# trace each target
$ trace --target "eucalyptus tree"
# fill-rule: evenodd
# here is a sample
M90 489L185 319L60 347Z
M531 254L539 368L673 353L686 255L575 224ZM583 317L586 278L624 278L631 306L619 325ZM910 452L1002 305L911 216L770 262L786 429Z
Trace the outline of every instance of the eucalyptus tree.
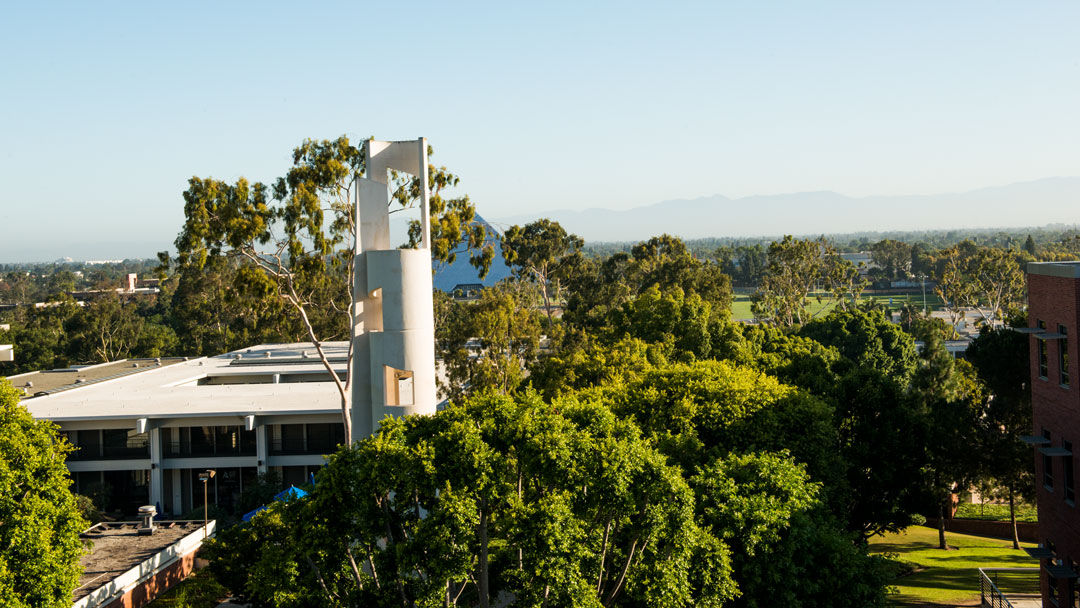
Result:
M501 243L504 259L516 278L535 283L540 291L549 323L553 321L552 299L561 300L562 273L573 267L572 256L582 248L584 241L576 235L567 233L558 222L546 218L542 218L522 226L514 225L503 233Z
M842 309L847 307L849 301L856 301L866 283L859 277L858 270L849 262L841 257L836 248L823 238L812 240L796 239L789 235L773 243L768 248L768 262L757 289L752 298L752 311L758 320L783 327L795 327L807 322L822 312L825 308L812 315L807 309L812 291L819 288L828 293L828 299L836 303ZM818 296L819 302L825 298Z
M338 379L324 351L323 341L348 338L353 305L350 287L357 221L354 203L356 182L365 173L363 145L355 146L344 136L334 140L306 140L293 151L291 169L270 184L240 178L233 183L209 178L192 177L185 192L185 222L176 241L178 271L182 280L225 257L245 271L259 274L268 296L283 305L312 344L340 393L346 436L350 436L350 379ZM444 189L458 185L458 178L443 167L429 166L427 187L431 190L431 249L436 260L451 260L460 245L479 247L484 239L484 228L474 221L475 209L468 197L444 198ZM392 173L390 205L398 209L413 207L421 195L419 179ZM486 273L494 253L489 249L473 253L473 262ZM419 222L414 220L409 229L409 246L417 246L420 240Z
M489 390L504 394L515 390L525 376L526 368L536 360L543 331L540 315L531 304L535 286L526 283L504 282L496 286L482 290L478 301L457 302L443 298L438 305L439 321L436 331L436 349L447 377L439 380L442 393L454 401L461 401L466 395Z

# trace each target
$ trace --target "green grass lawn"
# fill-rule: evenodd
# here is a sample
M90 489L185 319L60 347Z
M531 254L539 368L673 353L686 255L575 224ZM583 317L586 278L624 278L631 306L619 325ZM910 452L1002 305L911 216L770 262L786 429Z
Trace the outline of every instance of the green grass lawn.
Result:
M993 568L1038 567L1039 562L1030 558L1022 551L1011 549L1011 541L951 533L946 533L947 543L956 550L943 551L938 548L937 530L923 526L912 526L902 533L885 535L870 542L871 552L889 554L897 563L898 572L912 572L896 579L893 584L899 592L891 597L891 604L897 606L942 606L977 605L979 596L979 581L978 568ZM1028 574L1000 574L1000 586L1004 592L1037 592L1038 580L1037 570ZM1032 546L1029 542L1021 546Z

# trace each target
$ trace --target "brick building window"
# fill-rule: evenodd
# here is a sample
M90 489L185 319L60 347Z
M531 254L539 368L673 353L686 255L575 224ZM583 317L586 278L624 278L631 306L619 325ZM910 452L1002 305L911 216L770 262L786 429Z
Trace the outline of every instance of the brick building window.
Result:
M1044 487L1052 492L1053 489L1053 462L1052 457L1045 454L1042 455L1043 475ZM1051 438L1051 433L1047 430L1043 428L1043 437L1049 441Z
M1067 387L1070 383L1069 374L1069 365L1068 352L1067 337L1062 337L1058 343L1058 360L1059 366L1060 384ZM1062 325L1058 325L1058 333L1067 336L1067 328Z
M1043 379L1048 378L1048 358L1046 340L1038 340L1039 372L1039 377ZM1037 325L1039 329L1045 330L1046 326L1045 322L1041 320L1037 320Z
M1063 476L1064 496L1065 500L1071 504L1075 504L1074 472L1073 468L1074 466L1071 443L1063 440L1062 447L1071 453L1063 456Z

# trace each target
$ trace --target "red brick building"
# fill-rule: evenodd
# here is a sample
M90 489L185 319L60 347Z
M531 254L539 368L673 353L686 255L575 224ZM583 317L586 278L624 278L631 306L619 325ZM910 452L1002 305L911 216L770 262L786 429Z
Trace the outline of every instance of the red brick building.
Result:
M1080 372L1078 368L1077 337L1080 332L1080 262L1029 263L1027 271L1029 302L1027 332L1031 334L1031 371L1034 429L1025 440L1035 446L1035 468L1041 548L1029 552L1041 559L1040 579L1044 606L1080 607L1080 589L1076 575L1080 568L1080 512L1077 505L1074 446L1080 451Z

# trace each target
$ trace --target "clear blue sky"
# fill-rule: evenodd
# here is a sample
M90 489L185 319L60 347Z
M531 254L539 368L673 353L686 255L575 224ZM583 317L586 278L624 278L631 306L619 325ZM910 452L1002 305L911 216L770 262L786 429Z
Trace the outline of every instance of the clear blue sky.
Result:
M685 3L266 3L20 3L6 6L0 25L0 260L143 256L170 246L182 220L182 192L190 175L269 180L285 171L291 149L304 138L430 138L438 162L457 172L482 215L493 217L576 207L628 208L675 198L827 190L853 195L958 191L1050 176L1080 175L1080 2L748 2Z

